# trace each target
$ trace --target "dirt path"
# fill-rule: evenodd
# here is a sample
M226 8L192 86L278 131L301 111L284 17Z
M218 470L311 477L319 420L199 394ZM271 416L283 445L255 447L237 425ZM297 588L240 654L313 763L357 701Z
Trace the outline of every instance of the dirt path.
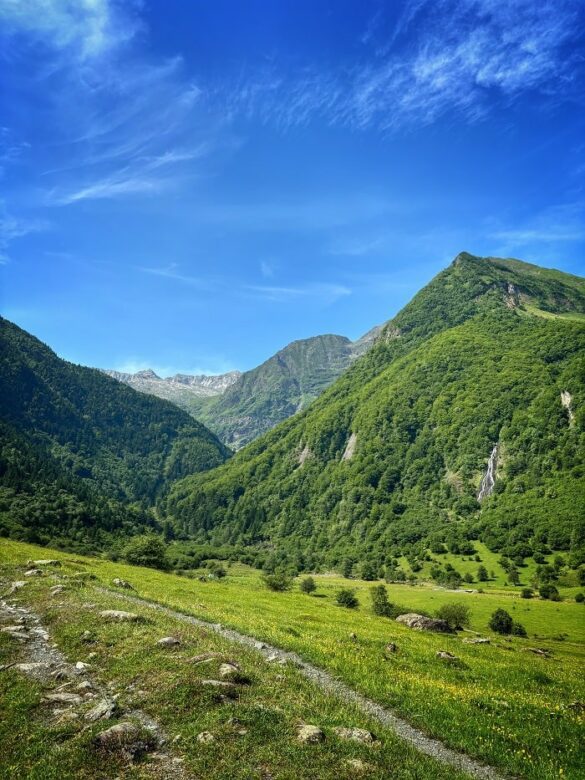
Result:
M363 711L374 718L425 754L481 780L504 780L505 776L496 770L466 755L451 749L438 740L430 737L404 720L388 709L362 695L324 670L305 661L298 655L270 645L217 623L212 623L172 609L155 602L125 594L102 587L96 587L97 591L114 596L126 602L151 608L177 620L211 630L231 641L257 649L270 662L290 662L307 678L324 690L344 700L355 704Z

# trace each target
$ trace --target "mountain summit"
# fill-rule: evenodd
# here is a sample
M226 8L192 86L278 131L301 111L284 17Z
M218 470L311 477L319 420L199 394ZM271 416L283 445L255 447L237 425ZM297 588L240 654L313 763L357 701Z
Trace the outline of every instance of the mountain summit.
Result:
M373 347L305 410L258 439L223 466L204 477L189 477L175 484L165 505L180 525L203 540L276 545L283 555L334 565L345 557L363 556L380 565L388 555L423 555L428 544L450 539L454 546L478 537L497 550L528 543L566 549L580 543L579 518L584 513L585 395L583 359L585 352L585 279L514 260L476 257L463 252L383 328ZM490 467L489 490L480 488Z

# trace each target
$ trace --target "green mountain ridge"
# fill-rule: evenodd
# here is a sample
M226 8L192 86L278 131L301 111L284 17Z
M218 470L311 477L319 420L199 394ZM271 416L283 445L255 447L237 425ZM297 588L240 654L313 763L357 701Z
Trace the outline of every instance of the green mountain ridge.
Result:
M446 541L456 546L477 537L495 549L509 551L548 545L556 549L580 548L585 538L582 519L585 514L585 358L585 279L510 259L478 258L463 252L384 327L375 345L306 409L247 446L226 464L204 477L188 477L175 484L163 506L181 527L200 542L264 546L302 565L335 565L345 558L368 559L378 566L396 555L423 556L428 546ZM495 444L499 451L494 492L478 504L479 486Z
M74 365L63 360L37 339L6 320L0 317L0 530L26 539L47 541L67 537L89 542L94 548L103 546L111 534L126 535L156 524L152 509L174 479L219 465L231 454L209 430L172 404L137 392L96 370Z

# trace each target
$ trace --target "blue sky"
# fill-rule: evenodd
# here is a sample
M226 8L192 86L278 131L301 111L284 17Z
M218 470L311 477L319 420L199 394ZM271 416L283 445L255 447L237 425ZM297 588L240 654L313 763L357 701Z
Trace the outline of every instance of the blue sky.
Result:
M330 332L356 337L391 316L460 251L516 257L575 273L585 272L585 6L581 0L414 0L402 3L359 0L229 0L0 0L0 301L2 313L75 362L124 370L152 367L161 374L209 372L252 368L291 340Z

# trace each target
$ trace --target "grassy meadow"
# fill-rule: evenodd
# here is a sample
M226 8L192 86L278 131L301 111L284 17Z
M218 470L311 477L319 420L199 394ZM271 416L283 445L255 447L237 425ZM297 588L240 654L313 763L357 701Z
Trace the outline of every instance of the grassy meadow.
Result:
M585 607L572 599L559 602L520 599L518 589L504 588L499 581L487 584L484 593L449 592L430 585L389 584L389 600L413 611L435 612L444 603L463 602L471 608L471 630L492 639L490 645L469 645L462 641L473 632L449 636L414 631L389 619L375 616L370 608L369 583L316 574L317 592L309 597L296 587L291 592L275 593L266 589L258 572L236 563L227 569L227 578L212 582L53 551L49 554L66 562L62 571L82 571L96 575L100 583L110 587L113 577L128 579L142 597L235 629L297 653L326 669L362 693L395 710L413 724L450 745L515 776L543 780L584 777L585 767L580 746L583 734L585 689L582 674L585 646ZM188 735L191 742L195 731L218 726L219 711L187 706L189 680L182 680L184 665L174 666L176 658L142 653L156 636L177 631L164 616L147 614L153 621L128 638L119 627L97 627L91 613L74 606L89 601L125 609L121 601L97 594L90 583L80 590L66 592L70 606L60 611L53 609L40 580L21 591L23 602L31 599L45 617L57 641L69 655L80 654L79 633L89 625L100 632L100 672L121 684L138 679L150 691L145 704L169 721L164 727ZM276 770L275 777L349 777L352 773L340 763L349 750L327 741L317 748L324 761L303 763L304 754L289 736L295 720L323 724L363 725L365 717L322 694L291 669L273 671L251 651L238 650L259 685L251 686L237 706L247 706L247 696L260 698L285 710L280 727L275 721L266 750L282 757L277 768L267 752L263 762ZM412 763L412 750L373 723L369 728L384 735L382 752L369 752L370 777L386 776L380 767L392 767L393 777L457 777L455 770L440 770L428 759ZM188 753L194 768L214 777L263 777L239 770L224 743L209 750L206 758ZM48 557L47 549L4 540L0 541L0 564L5 577L29 559ZM528 638L500 637L489 632L488 617L501 606L526 627ZM340 608L333 599L338 588L354 587L360 603L356 610ZM210 635L201 638L195 628L189 642L197 653L223 641ZM435 655L441 649L458 656L457 663L447 663ZM251 748L251 764L262 766L261 747ZM398 651L386 656L384 646L395 641ZM246 745L263 734L258 725ZM8 694L18 713L21 699ZM549 657L534 654L534 648L547 650ZM285 677L276 684L273 675L279 673ZM218 760L220 769L208 774ZM458 558L457 568L466 571Z

